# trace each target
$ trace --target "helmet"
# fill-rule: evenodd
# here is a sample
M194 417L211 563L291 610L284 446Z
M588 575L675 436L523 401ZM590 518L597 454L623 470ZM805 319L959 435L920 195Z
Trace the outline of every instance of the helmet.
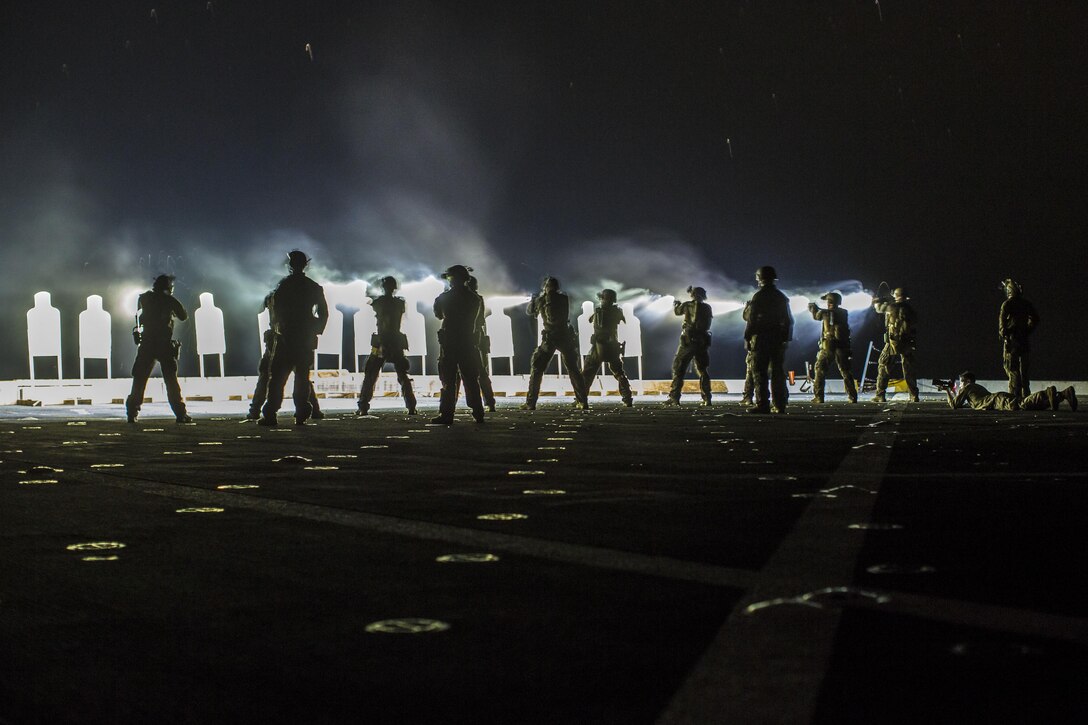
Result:
M975 382L977 376L973 372L969 371L965 371L959 374L960 379L965 379L971 382Z
M552 276L545 276L542 281L542 289L560 289L560 284L558 279Z
M615 290L608 288L606 288L597 293L597 298L604 302L610 302L614 304L616 302L617 294Z
M825 294L819 298L839 307L842 303L842 295L837 292L829 292Z
M470 275L467 282L467 286L473 291L478 291L478 280L474 275Z
M393 276L386 276L381 279L379 283L383 290L391 293L398 288L398 281Z
M901 298L904 299L909 299L906 292L905 288L900 287L893 290L893 297L897 299Z
M756 273L757 279L762 282L772 282L778 279L777 273L774 267L769 265L767 266L763 266L758 269Z
M291 269L300 271L305 269L310 260L304 252L296 249L288 253L287 264Z
M694 298L698 300L705 301L707 297L706 291L703 287L690 286L688 289L689 294L691 294Z
M462 282L467 282L470 276L471 268L459 264L457 265L453 265L448 268L442 273L442 278L450 280L458 280Z
M1017 294L1022 294L1022 287L1016 282L1010 278L1006 278L1002 283L1003 288L1008 292L1010 288Z
M161 274L154 279L152 287L153 291L168 291L174 286L175 276L165 274Z

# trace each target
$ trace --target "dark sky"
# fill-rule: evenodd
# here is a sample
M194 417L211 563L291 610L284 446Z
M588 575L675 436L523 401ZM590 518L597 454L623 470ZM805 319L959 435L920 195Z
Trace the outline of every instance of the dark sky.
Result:
M919 358L924 375L945 376L971 366L984 378L1001 375L996 316L1004 276L1019 279L1043 316L1034 351L1036 377L1085 379L1085 239L1088 180L1088 3L832 0L792 2L462 2L96 1L10 3L0 10L0 303L0 333L13 340L0 377L25 376L25 313L36 290L49 289L66 320L74 320L87 294L103 294L111 311L128 288L146 286L157 271L177 272L179 296L192 307L199 291L212 290L247 351L227 361L239 374L251 368L252 307L279 274L284 253L297 245L313 255L319 273L345 280L393 271L408 279L461 262L477 267L485 294L529 291L549 272L578 292L597 289L604 279L666 295L700 283L719 298L744 299L757 265L774 264L786 290L817 292L855 280L871 291L882 281L908 289L922 316ZM734 377L742 370L739 347L716 343L716 375ZM879 334L875 321L858 316L857 349ZM815 355L810 339L791 350L792 368Z

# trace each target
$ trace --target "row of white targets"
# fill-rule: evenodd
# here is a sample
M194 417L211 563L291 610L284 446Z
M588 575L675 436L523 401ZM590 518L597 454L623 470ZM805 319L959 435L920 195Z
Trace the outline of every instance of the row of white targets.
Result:
M315 352L315 368L318 355L335 356L337 369L343 369L344 313L337 305L349 308L359 305L352 317L353 343L356 360L370 353L371 336L377 331L377 322L364 288L361 296L352 288L362 282L340 287L329 285L330 318L324 333L318 337L318 346ZM60 311L51 304L51 293L43 290L34 295L34 306L27 312L28 360L30 380L36 379L35 358L55 358L62 378L61 358L62 348ZM80 365L78 379L84 378L86 360L106 360L107 376L112 376L112 315L104 309L102 295L87 296L87 308L78 314L78 334ZM204 377L204 355L218 356L221 371L227 344L223 311L215 305L213 293L206 292L199 295L199 306L193 312L200 375ZM490 342L489 366L493 372L493 360L505 358L512 364L514 353L512 320L503 307L519 303L523 298L494 297L484 300L489 313L486 320ZM420 356L424 367L429 343L425 318L418 308L421 303L430 304L417 293L429 294L434 290L428 284L409 299L402 329L408 339L410 356ZM627 323L620 328L620 342L626 343L626 357L638 358L638 379L642 378L642 354L641 323L635 315L633 303L623 306ZM592 327L589 318L593 311L593 302L583 302L578 324L581 355L589 355ZM258 344L263 351L263 334L270 327L268 311L262 311L257 317ZM133 309L123 311L128 316L135 316L135 301L130 301Z

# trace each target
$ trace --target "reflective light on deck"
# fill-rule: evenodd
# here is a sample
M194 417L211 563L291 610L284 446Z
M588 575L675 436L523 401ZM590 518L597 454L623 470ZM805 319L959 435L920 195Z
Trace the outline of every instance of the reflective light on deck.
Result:
M190 507L186 508L182 508L175 511L177 513L187 514L192 513L196 514L217 513L221 513L225 511L225 509L217 507Z
M528 515L517 513L495 513L491 514L482 514L475 517L479 520L492 521L506 521L523 520L528 518Z
M488 553L464 553L462 554L449 554L440 556L436 558L436 562L443 563L490 563L497 562L501 559L496 555Z
M70 551L89 551L112 550L125 548L126 544L119 542L98 541L100 542L91 542L72 544L65 548Z

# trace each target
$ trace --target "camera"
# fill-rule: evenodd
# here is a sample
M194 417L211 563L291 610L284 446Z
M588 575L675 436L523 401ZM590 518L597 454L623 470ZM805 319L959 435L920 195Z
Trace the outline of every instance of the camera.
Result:
M952 379L932 379L932 385L942 391L949 391L955 386L956 381Z

